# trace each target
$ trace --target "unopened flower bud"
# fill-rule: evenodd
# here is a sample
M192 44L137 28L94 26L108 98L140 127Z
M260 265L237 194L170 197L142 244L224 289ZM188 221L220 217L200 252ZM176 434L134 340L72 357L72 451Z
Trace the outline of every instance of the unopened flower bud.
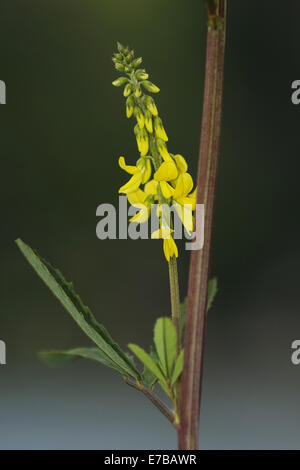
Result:
M139 98L141 95L142 94L141 89L138 85L135 90L135 94L136 98Z
M140 129L143 129L145 124L144 116L140 108L139 107L135 107L134 109L134 113L139 125Z
M147 130L149 133L153 133L152 113L148 110L147 110L144 117L145 121L145 126Z
M123 94L125 98L126 97L129 96L132 91L132 87L130 83L126 83L128 84L125 86Z
M126 84L128 82L128 78L124 77L120 77L118 78L112 82L113 87L114 86L119 87Z
M161 119L157 116L154 119L154 126L155 132L157 136L158 137L164 141L168 141L168 138L162 123Z
M148 96L146 98L146 105L147 109L151 112L153 116L157 116L158 115L158 111L156 107L155 103L152 97Z
M147 91L154 93L157 93L161 90L158 87L151 82L147 80L143 81L141 83Z
M144 69L138 69L136 72L136 78L139 80L146 80L149 76L145 71Z
M119 71L124 72L125 70L125 66L119 62L116 62L115 64L115 68Z
M142 62L142 58L140 57L138 58L136 58L132 63L133 68L137 68Z
M134 99L132 95L131 95L127 98L126 105L126 114L127 118L130 118L132 116L134 109Z

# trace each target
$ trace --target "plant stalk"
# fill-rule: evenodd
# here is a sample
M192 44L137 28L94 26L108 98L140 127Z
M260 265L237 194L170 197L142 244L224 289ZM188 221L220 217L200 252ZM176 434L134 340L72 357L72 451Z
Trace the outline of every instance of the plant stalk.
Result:
M179 354L181 347L181 333L180 310L180 306L179 287L178 278L177 261L175 256L172 256L168 264L169 266L170 293L171 299L171 304L172 320L177 332L177 354Z
M136 389L144 394L156 407L169 421L175 428L176 426L175 421L175 417L174 413L170 410L151 389L147 387L140 383L138 383L133 379L129 377L125 377L124 379L126 384Z
M200 148L198 165L197 184L198 189L197 204L204 204L205 215L204 220L204 245L202 250L192 251L191 255L189 277L187 310L184 348L185 352L184 367L181 383L181 396L180 423L178 431L178 441L179 449L194 450L198 449L199 420L204 339L205 333L205 324L211 243L218 159L221 121L222 94L226 25L226 0L209 0L209 16L207 36L204 97Z

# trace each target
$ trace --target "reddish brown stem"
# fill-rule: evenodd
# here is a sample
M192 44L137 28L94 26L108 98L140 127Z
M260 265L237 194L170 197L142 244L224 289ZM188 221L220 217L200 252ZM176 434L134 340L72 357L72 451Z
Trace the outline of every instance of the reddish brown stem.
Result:
M220 135L222 98L226 21L226 0L217 0L214 15L210 12L208 25L203 113L197 179L198 192L197 199L197 204L204 204L205 215L204 226L204 245L202 250L192 251L190 265L186 324L184 348L185 349L184 370L182 375L181 390L180 424L178 432L179 449L194 450L198 448L198 436L203 354L208 281L214 206Z

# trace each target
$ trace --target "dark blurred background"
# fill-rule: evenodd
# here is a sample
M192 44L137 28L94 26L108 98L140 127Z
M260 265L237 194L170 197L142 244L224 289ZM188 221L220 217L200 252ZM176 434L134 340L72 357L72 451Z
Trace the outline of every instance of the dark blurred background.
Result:
M201 0L98 1L60 0L2 0L0 10L0 78L7 84L7 105L1 107L1 281L0 339L7 343L7 365L0 366L0 449L72 448L133 449L176 448L176 436L164 418L137 392L126 387L118 376L96 364L80 362L58 369L49 369L38 362L37 351L49 348L66 348L91 344L26 263L13 241L19 236L61 269L96 315L123 347L130 341L146 346L150 345L155 317L170 314L167 265L163 257L161 243L148 241L101 241L96 238L96 207L103 202L117 204L117 190L127 179L117 165L118 156L123 154L131 162L136 162L137 152L131 121L126 120L122 92L110 85L118 75L112 67L111 58L117 40L130 45L144 58L144 66L161 89L157 102L169 135L171 151L181 153L187 158L193 176L196 170L203 91L206 13ZM222 137L214 233L212 272L219 279L219 293L208 318L201 418L201 447L213 449L299 448L300 390L300 368L291 364L291 342L300 337L299 264L299 108L291 103L291 81L300 79L299 42L299 2L250 1L244 2L229 0ZM181 298L186 294L189 253L182 250L179 259Z

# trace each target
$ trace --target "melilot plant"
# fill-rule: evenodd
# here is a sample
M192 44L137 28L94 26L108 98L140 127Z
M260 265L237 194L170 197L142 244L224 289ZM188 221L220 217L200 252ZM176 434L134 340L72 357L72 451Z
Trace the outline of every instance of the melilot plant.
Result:
M147 221L155 203L159 224L158 228L151 233L151 238L162 239L164 256L168 265L171 300L171 316L157 318L154 328L153 344L148 352L136 344L128 344L128 352L123 350L112 338L104 326L98 322L90 310L82 301L75 291L72 283L66 281L61 272L53 267L20 239L16 241L19 248L28 261L79 326L95 345L90 348L77 348L61 351L54 350L41 352L42 359L52 365L68 362L77 358L94 360L112 369L123 377L125 383L143 393L167 418L178 431L180 448L193 449L197 447L198 431L197 427L200 392L200 385L194 386L194 382L201 373L201 359L196 353L203 343L203 328L199 329L217 291L216 279L208 280L208 263L210 244L217 154L220 123L220 105L225 29L225 1L209 1L208 44L208 53L206 65L206 96L204 102L202 137L201 141L203 157L199 163L198 180L198 195L188 168L188 164L183 155L169 151L168 137L153 96L161 90L149 80L148 74L141 66L143 58L135 58L134 51L118 43L118 49L113 58L114 66L123 75L112 82L115 87L123 87L123 94L126 99L125 108L127 118L135 118L134 132L139 156L128 164L123 156L119 156L119 167L131 176L119 189L119 193L126 195L130 204L137 210L130 221L141 225ZM193 252L190 275L188 302L180 303L177 267L178 248L173 236L175 211L187 233L192 234L195 225L194 214L196 203L208 205L205 216L205 241L203 250ZM156 394L155 387L160 387L173 405L171 409ZM202 307L198 309L200 299ZM203 164L206 169L203 173ZM209 121L206 114L210 115Z

